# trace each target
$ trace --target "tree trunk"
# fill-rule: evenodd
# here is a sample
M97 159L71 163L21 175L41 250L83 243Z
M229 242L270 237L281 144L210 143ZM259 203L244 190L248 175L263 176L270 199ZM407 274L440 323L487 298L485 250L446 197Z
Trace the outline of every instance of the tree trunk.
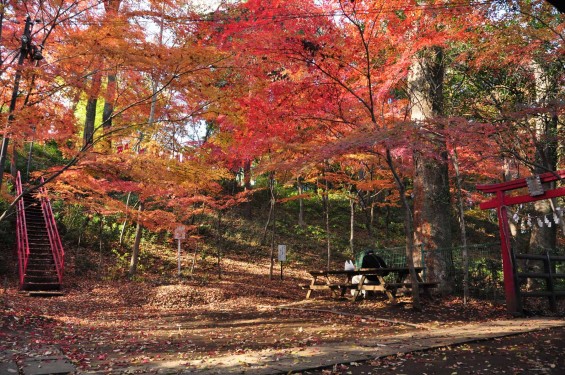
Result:
M304 202L302 196L301 198L300 196L299 201L298 226L303 227L305 226L304 217ZM297 187L299 196L303 195L303 185L300 177L297 177Z
M33 142L33 140L30 142L28 156L26 166L26 180L29 180L30 171L33 153L34 140Z
M194 275L194 271L196 263L198 251L198 241L195 241L195 247L193 257L189 274L191 279L193 279Z
M102 268L102 262L103 242L103 231L104 217L100 215L99 234L98 233L99 241L99 257L98 270L98 274L99 278L101 276Z
M101 73L99 69L93 74L91 87L88 98L86 108L85 123L84 127L83 140L83 144L84 146L92 144L94 139L95 126L97 103L101 85Z
M132 256L131 254L130 264L128 272L128 275L131 279L135 275L137 268L140 250L140 242L142 237L143 229L140 218L138 218L136 228L134 244L132 250ZM139 202L139 212L141 213L143 210L143 202Z
M373 237L373 200L371 196L370 192L358 191L357 192L358 201L361 208L361 211L363 214L365 222L365 227L367 231L368 236Z
M11 156L10 161L11 159L10 166L10 170L11 174L15 180L17 173L17 161L18 157L17 150L17 141L15 138L12 142L12 149Z
M420 294L417 275L415 269L414 255L415 251L413 219L412 211L408 200L406 196L406 188L404 183L396 171L396 168L389 149L386 149L386 161L392 173L399 192L404 211L404 227L406 243L405 255L406 253L407 266L410 271L410 281L412 285L412 292L413 308L416 310L421 310Z
M350 239L349 237L350 250L353 257L355 254L354 244L355 224L355 214L356 202L352 195L351 195L349 200L350 202ZM353 193L351 191L350 194L352 194Z
M251 164L252 166L251 160L246 160L244 163L243 169L244 177L244 187L245 191L251 191L252 187L251 182ZM245 210L245 216L248 220L252 218L252 204L251 200L248 200L245 204L244 208Z
M83 270L84 269L80 266L78 264L81 254L80 247L81 249L81 242L83 234L87 227L89 222L89 219L87 215L86 217L85 222L80 225L78 238L77 245L75 253L75 267L74 272L77 276L81 274Z
M223 239L222 226L221 228L222 220L222 211L218 209L218 220L217 231L218 235L217 258L217 265L218 279L221 280L222 278L222 270L221 265L222 253Z
M540 174L549 171L555 170L557 166L557 158L558 140L556 136L558 125L557 117L546 114L541 114L534 119L535 123L536 137L536 166L533 171L534 174ZM539 254L556 247L556 235L557 237L556 225L549 226L544 222L543 217L548 217L553 214L550 200L542 200L534 202L534 212L532 216L542 218L542 226L536 224L532 226L530 241L530 252ZM554 89L551 83L552 78L548 72L539 64L534 62L533 66L536 88L536 101L538 106L542 107L546 106L549 99L554 99ZM555 187L554 183L544 184L544 189L547 190Z
M462 183L459 168L458 158L456 149L453 149L452 162L456 177L457 198L458 202L459 219L461 240L463 248L462 256L463 260L463 292L464 290L463 302L466 306L469 298L469 262L468 249L466 235L466 226L464 212L464 204L462 192Z
M261 240L261 245L265 244L267 236L268 230L270 224L274 209L274 203L275 203L273 199L274 193L273 194L274 184L274 180L272 172L269 176L269 189L271 197L270 200L270 207L266 224L264 228L263 236Z
M4 16L6 8L6 4L4 0L0 1L0 45L2 45L2 35ZM0 68L3 64L3 60L1 54L0 57ZM0 69L1 72L4 72L2 71L4 70ZM0 76L1 78L1 73Z
M129 204L130 199L131 195L131 192L129 192L127 196L126 205L126 216L123 222L122 229L120 235L119 242L119 246L122 247L123 245L123 241L126 228L128 219L127 215Z
M271 240L270 259L270 268L269 270L270 280L274 280L274 269L275 259L274 261L275 253L275 230L276 218L275 214L276 206L275 207L276 201L275 188L274 173L271 173L270 176L269 183L271 199L270 198L271 206L270 215L272 214Z
M107 83L105 99L103 110L102 119L102 125L104 134L110 133L112 126L112 118L114 110L114 102L116 94L116 76L113 74L109 74L107 77ZM103 143L103 151L109 153L112 148L112 144L111 137L105 137Z
M327 264L326 266L327 270L331 270L331 242L330 238L329 209L329 192L328 181L325 179L324 184L323 197L322 195L324 213L325 219L326 232L327 254Z
M439 134L443 128L432 121L436 118L443 115L443 81L445 69L443 58L443 52L441 48L431 48L423 51L420 57L416 59L412 65L408 79L408 84L412 107L411 118L420 128L421 146L414 151L414 164L415 168L414 185L414 218L415 246L420 247L425 246L428 250L425 261L426 273L430 280L439 282L440 292L450 292L451 286L449 274L447 250L451 247L451 214L447 154L445 141ZM422 263L420 256L417 252L414 256L418 263Z

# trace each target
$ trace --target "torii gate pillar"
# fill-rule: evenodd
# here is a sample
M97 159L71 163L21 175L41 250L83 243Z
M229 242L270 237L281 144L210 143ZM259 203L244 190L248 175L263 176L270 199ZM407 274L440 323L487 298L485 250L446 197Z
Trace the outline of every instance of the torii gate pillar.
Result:
M496 197L480 204L480 209L496 209L499 223L504 282L507 310L511 313L517 314L522 313L521 301L519 295L519 287L515 273L515 260L513 250L511 244L511 237L509 233L507 206L531 202L558 197L565 196L565 187L561 187L554 189L544 190L542 184L565 179L565 169L553 172L548 172L543 174L502 183L487 185L477 185L477 189L485 193L495 193ZM511 196L506 196L504 192L528 187L529 195Z

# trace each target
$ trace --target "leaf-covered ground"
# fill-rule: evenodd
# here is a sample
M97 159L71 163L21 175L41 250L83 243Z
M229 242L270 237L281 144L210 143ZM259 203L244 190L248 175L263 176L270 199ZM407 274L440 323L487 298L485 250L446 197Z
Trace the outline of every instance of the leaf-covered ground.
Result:
M442 375L469 374L485 375L492 374L533 374L562 375L565 371L565 360L563 356L565 345L565 328L561 327L518 335L505 337L430 350L387 357L361 363L352 362L333 366L315 371L304 371L302 375L373 375L411 374L423 375L427 374Z
M390 305L382 296L354 303L347 300L334 300L320 292L314 301L303 302L305 292L297 285L308 280L304 271L285 269L284 280L269 280L267 264L232 261L225 259L223 279L209 273L196 274L194 279L174 283L159 281L105 281L75 278L67 281L64 296L51 298L32 298L18 292L15 286L7 289L1 297L2 324L0 330L0 360L22 361L25 357L45 355L60 351L82 370L117 373L128 366L167 360L194 360L229 354L243 354L251 350L272 349L277 350L374 337L419 329L418 324L433 328L509 317L502 306L482 301L474 301L465 306L456 298L424 300L423 312L416 312L410 308L410 298L401 299L397 305Z

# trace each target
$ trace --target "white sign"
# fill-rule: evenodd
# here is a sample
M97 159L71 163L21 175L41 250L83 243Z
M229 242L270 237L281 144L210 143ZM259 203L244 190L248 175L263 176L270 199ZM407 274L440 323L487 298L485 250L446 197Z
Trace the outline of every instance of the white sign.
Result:
M180 225L176 227L174 231L174 239L181 240L185 239L186 237L186 233L187 227L184 225Z
M281 262L285 262L286 260L286 245L278 245L278 260Z

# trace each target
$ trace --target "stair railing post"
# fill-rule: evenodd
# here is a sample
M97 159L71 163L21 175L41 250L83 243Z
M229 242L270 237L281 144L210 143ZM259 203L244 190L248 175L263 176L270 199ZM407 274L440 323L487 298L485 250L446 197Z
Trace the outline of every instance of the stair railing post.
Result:
M16 214L17 228L16 232L17 238L17 251L18 255L20 287L23 287L25 275L27 269L27 265L30 252L25 213L25 206L23 197L17 202L17 216ZM23 191L21 183L21 176L18 170L16 178L16 193L19 197Z

